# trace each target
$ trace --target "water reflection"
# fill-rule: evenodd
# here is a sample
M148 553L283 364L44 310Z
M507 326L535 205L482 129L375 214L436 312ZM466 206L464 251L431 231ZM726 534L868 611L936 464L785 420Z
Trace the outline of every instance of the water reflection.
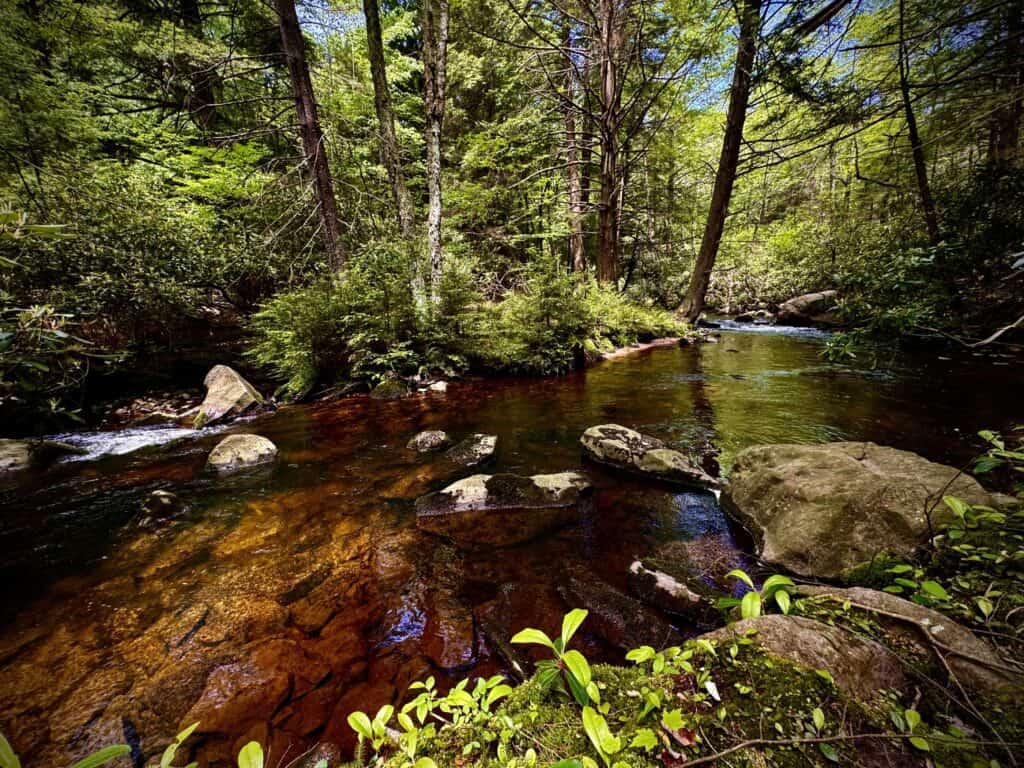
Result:
M587 426L612 421L654 434L728 470L738 449L755 443L869 439L956 463L972 452L961 435L1020 419L1021 368L968 359L919 358L877 371L822 365L818 336L760 332L723 334L720 344L658 349L558 379L455 383L446 394L385 403L359 398L308 407L286 408L227 430L262 433L279 445L282 460L272 472L223 480L203 474L204 456L221 435L202 434L181 443L59 467L0 489L0 545L4 553L0 660L6 685L0 692L0 721L33 765L68 761L93 747L124 738L126 723L141 734L146 751L164 745L187 717L203 717L202 760L228 764L240 738L259 738L271 746L272 760L284 760L313 739L349 740L344 718L354 708L368 709L403 696L409 681L433 673L442 679L509 669L515 653L504 641L526 624L557 633L559 615L582 599L606 606L630 599L629 567L634 558L669 550L706 584L726 589L723 573L747 562L712 494L676 492L582 463L578 439ZM513 549L468 553L415 529L413 499L453 480L452 470L436 457L421 458L403 447L413 432L434 427L459 437L478 431L500 436L494 470L526 474L586 470L597 487L595 506L575 525ZM180 512L155 526L137 525L139 504L158 487L179 495ZM581 637L593 658L619 659L621 639L591 629ZM643 620L685 634L695 628L679 617L649 611ZM595 624L611 632L617 624L607 615Z

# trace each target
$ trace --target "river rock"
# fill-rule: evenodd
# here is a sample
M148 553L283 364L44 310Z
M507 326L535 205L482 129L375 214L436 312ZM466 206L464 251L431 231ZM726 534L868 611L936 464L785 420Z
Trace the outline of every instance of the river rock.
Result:
M635 560L629 567L629 584L631 591L644 601L668 612L679 614L686 614L709 605L702 596L684 581L662 571L649 569L641 560Z
M743 638L750 632L754 641L772 655L791 661L809 669L827 671L839 688L854 698L867 702L881 691L889 689L904 689L908 683L903 664L898 656L876 641L861 637L843 629L806 618L781 615L763 615L759 617L738 621L703 637L721 643Z
M649 645L658 649L683 643L677 631L644 604L607 583L592 572L577 566L570 566L566 569L562 585L558 589L570 607L582 607L588 609L587 628L615 647L627 651L642 645Z
M775 316L767 310L762 309L758 309L739 314L734 318L738 322L745 322L759 324L772 324L775 320Z
M396 400L406 397L409 393L407 384L403 381L396 379L387 379L379 384L371 390L370 395L371 398L382 400Z
M952 515L940 500L943 495L956 496L971 504L992 506L992 497L973 479L954 468L929 461L916 454L867 442L838 442L819 445L763 445L745 449L736 456L729 482L722 496L723 509L752 533L761 559L807 577L837 578L849 569L884 553L905 557L927 540L929 529L925 511L935 505L931 514L933 528L948 522Z
M32 453L30 444L24 441L9 439L0 439L0 473L24 469L30 466L32 461Z
M454 463L466 467L470 467L482 463L494 455L498 440L497 436L476 433L470 436L459 443L446 453L446 457Z
M449 446L451 442L450 438L446 432L439 430L427 430L419 433L410 439L406 446L407 448L421 453L438 451Z
M203 380L207 393L194 420L194 425L197 429L230 415L237 416L253 406L264 402L262 395L247 381L231 367L224 365L215 365Z
M498 546L509 546L529 540L549 530L569 524L576 521L581 503L589 500L591 485L583 475L573 472L526 477L512 474L474 475L455 482L442 490L419 498L415 504L418 528L447 536L462 544Z
M801 596L830 596L839 604L847 602L854 606L877 612L874 617L900 647L916 649L917 654L926 657L942 652L954 674L961 683L983 693L1017 691L1024 689L1024 675L1016 673L1002 660L990 644L939 612L889 593L860 587L847 588L801 585L796 589ZM930 637L947 648L939 648L932 644Z
M86 450L63 442L50 440L32 440L0 439L0 474L22 470L34 465L47 464L67 455L87 453Z
M177 494L164 490L155 490L141 503L141 510L145 516L140 522L140 525L145 525L154 520L168 518L180 510L181 504Z
M717 487L718 483L686 456L678 451L667 448L662 441L616 424L605 424L587 428L580 440L587 457L597 462L630 472L687 487L704 489Z
M841 325L842 321L836 311L838 293L834 289L818 292L810 293L795 297L781 304L778 309L776 319L779 324L799 326L814 325Z
M273 442L263 436L248 434L237 434L228 436L218 443L208 456L207 467L221 473L228 473L255 466L273 462L276 458L278 451Z

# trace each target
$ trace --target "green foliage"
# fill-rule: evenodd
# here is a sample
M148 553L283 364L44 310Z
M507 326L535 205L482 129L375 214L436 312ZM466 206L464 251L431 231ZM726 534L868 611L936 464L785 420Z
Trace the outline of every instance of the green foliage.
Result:
M592 702L600 702L600 695L597 688L593 683L590 666L583 654L576 650L567 650L570 641L588 614L586 610L574 609L563 617L561 634L552 641L543 631L531 628L524 629L512 637L511 643L540 645L552 651L555 659L538 662L537 683L544 689L555 687L565 692L568 685L568 691L580 705L585 707Z
M761 615L762 611L773 601L783 614L789 614L791 602L791 589L795 586L791 579L783 575L776 574L767 578L758 591L751 577L745 572L737 568L727 574L727 578L734 578L745 584L749 590L740 598L727 597L721 598L717 601L718 608L729 609L739 605L742 618L753 618Z

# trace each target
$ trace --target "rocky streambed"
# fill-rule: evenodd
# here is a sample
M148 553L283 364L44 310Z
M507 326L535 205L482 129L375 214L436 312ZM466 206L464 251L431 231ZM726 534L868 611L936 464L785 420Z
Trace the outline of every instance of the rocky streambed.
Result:
M718 344L660 348L557 380L466 382L396 400L362 397L265 413L149 449L27 470L2 484L3 606L6 621L0 636L0 725L30 765L65 763L109 742L128 741L146 756L166 744L181 725L200 720L196 757L209 764L231 763L239 745L254 738L268 745L275 760L293 757L315 740L351 747L345 715L400 699L412 679L529 670L529 660L506 641L514 631L529 625L554 633L567 607L585 606L592 612L580 646L593 660L620 661L623 648L660 644L716 626L707 599L733 587L724 575L738 565L758 573L750 554L773 539L750 524L752 539L725 518L715 494L719 470L748 472L744 447L767 443L877 442L915 451L934 461L958 462L964 435L1012 416L1015 400L1007 387L1021 371L1000 361L922 359L872 372L821 366L817 336L785 335L775 326L770 333L723 333ZM218 443L236 434L258 434L274 445L274 458L252 472L217 473L205 466ZM579 441L587 430L600 425L601 455ZM478 517L448 529L443 519L466 512ZM412 439L428 430L445 432L448 440Z

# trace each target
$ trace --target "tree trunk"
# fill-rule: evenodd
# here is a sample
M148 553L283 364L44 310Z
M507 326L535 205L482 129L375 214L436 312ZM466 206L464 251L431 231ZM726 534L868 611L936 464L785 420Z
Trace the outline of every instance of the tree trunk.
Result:
M344 267L345 257L340 238L340 225L335 197L327 160L325 144L318 117L305 51L305 45L298 19L294 0L274 0L278 15L282 46L286 59L294 96L303 146L304 164L312 179L326 248L330 264L337 271Z
M565 80L565 97L563 103L566 153L567 157L566 176L568 199L569 246L570 258L573 271L583 274L586 268L583 226L584 207L578 158L575 104L576 90L575 86L576 80L574 65L568 52L571 43L570 28L566 23L563 40L567 52L565 58L566 73Z
M396 208L398 226L402 237L408 241L414 237L414 216L412 200L405 182L395 128L395 122L387 82L378 0L363 0L370 65L374 91L374 103L380 129L381 152L391 185Z
M728 208L735 181L751 87L752 71L756 56L762 0L744 0L740 10L740 29L734 73L731 86L724 138L713 188L711 203L700 248L686 296L678 313L692 323L701 315L724 228Z
M426 140L427 182L429 202L427 228L428 249L430 256L432 296L436 299L443 268L443 256L441 238L442 200L441 171L441 143L446 91L446 75L449 11L448 0L423 0L422 28L423 32L423 56L426 110Z
M1005 55L1006 71L999 76L1000 95L1005 101L993 114L991 126L991 140L989 150L989 160L991 164L1006 169L1016 168L1019 162L1021 123L1024 116L1024 17L1024 4L1019 0L1011 0L1007 3L1004 21L1005 29Z
M920 136L911 98L909 79L909 62L905 36L905 0L899 0L899 72L900 88L907 126L917 184L929 239L932 245L937 245L941 239L936 210L930 187L924 149Z
M623 20L619 18L618 0L601 0L599 7L600 33L600 102L599 137L601 153L598 217L598 251L597 278L599 282L615 284L617 277L620 245L618 237L619 225L619 202L618 187L620 95L618 79L618 57L622 42Z

